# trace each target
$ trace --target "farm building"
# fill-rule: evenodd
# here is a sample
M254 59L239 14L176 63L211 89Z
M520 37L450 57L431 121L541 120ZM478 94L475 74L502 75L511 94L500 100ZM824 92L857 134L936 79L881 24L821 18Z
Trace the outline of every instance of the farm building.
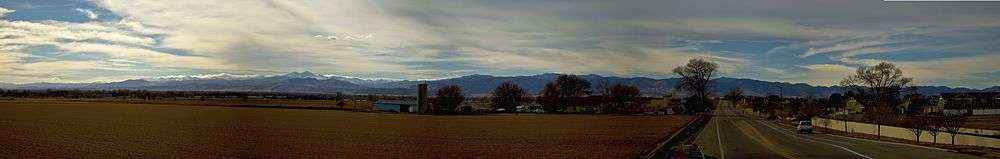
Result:
M416 112L418 111L417 102L415 101L379 101L374 104L374 107L375 111L381 111L402 112Z

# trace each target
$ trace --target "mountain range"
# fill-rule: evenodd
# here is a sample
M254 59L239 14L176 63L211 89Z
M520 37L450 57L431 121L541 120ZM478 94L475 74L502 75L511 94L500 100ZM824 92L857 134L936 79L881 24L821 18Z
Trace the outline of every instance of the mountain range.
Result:
M448 85L459 85L465 94L476 96L487 95L498 85L506 81L516 84L534 94L539 93L545 84L556 79L559 74L550 73L526 76L495 76L478 74L459 77L433 80L411 80L369 79L332 75L319 75L305 70L305 72L294 72L282 75L233 75L229 74L161 77L146 79L135 79L116 82L74 83L38 83L20 84L0 83L0 88L7 89L62 89L103 90L124 89L170 91L244 91L267 92L328 93L340 92L358 94L414 95L416 84L427 83L431 90ZM814 86L802 83L775 82L747 79L721 77L714 79L713 94L722 95L733 88L742 88L745 94L756 96L778 94L786 96L801 96L810 95L824 97L834 93L843 92L843 88L836 86ZM590 74L579 76L591 82L594 89L619 83L639 87L643 94L650 95L681 94L673 88L679 78L656 79L643 77L627 77L604 76ZM942 86L917 86L917 91L922 94L933 95L949 92L993 92L1000 91L1000 85L983 89L957 88Z

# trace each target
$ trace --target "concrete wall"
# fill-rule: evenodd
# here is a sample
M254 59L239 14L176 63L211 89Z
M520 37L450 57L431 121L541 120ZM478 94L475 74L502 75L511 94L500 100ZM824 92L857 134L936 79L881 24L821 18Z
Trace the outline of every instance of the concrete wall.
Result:
M955 136L955 144L960 145L967 145L1000 148L1000 139L994 138L976 136L959 134ZM887 126L883 125L881 128L881 134L882 136L913 140L915 139L913 133L906 128ZM875 135L876 133L876 126L872 124L852 122L847 122L847 132L865 133ZM844 122L839 120L829 119L829 127L832 129L844 131ZM951 143L951 134L942 131L937 138L937 143ZM934 137L925 131L920 136L920 142L932 142ZM824 127L824 118L813 118L813 125L819 127Z
M972 115L993 115L1000 114L1000 109L973 109L972 111ZM969 111L966 109L946 109L942 112L945 114L965 114Z

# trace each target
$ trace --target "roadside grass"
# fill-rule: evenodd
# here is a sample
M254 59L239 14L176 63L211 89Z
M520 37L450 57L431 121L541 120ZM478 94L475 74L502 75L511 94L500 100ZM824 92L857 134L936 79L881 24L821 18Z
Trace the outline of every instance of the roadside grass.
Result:
M560 115L440 116L400 114L364 113L344 111L189 106L170 104L144 104L97 102L51 101L16 101L0 101L0 131L6 135L0 135L0 155L15 158L56 157L105 158L367 158L634 158L654 147L656 143L681 127L694 117L687 116Z

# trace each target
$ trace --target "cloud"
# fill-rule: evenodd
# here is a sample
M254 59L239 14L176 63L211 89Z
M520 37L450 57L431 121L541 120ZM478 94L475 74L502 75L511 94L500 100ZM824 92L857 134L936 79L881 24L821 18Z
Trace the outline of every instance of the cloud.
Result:
M803 58L819 54L837 52L852 51L856 51L861 49L870 48L880 45L884 45L890 43L884 35L883 37L857 40L846 41L842 42L837 42L831 46L817 47L810 47L807 51L800 55L798 55L799 58Z
M814 85L828 86L837 85L845 77L853 73L856 68L849 66L837 64L811 64L809 65L796 65L790 68L780 68L758 67L761 73L769 77L767 80L774 80L801 83L806 83Z
M908 50L915 50L915 48L908 48L888 47L862 47L864 48L852 49L844 52L840 55L836 57L838 58L853 57L862 55L871 54L881 53L896 52Z
M0 7L0 17L2 17L6 15L7 14L15 12L16 10L7 9L7 8Z
M5 41L5 43L38 45L43 44L57 44L57 40L72 41L77 41L98 40L113 43L148 46L156 43L153 38L136 35L129 30L118 28L112 24L100 23L74 23L55 21L32 22L24 21L12 21L2 20L0 23L0 30L4 31L1 35L16 37L12 38L0 39Z
M837 85L843 78L855 73L856 68L843 65L835 64L814 64L812 65L798 66L809 70L808 73L804 74L802 78L796 79L801 82L808 83L817 84L830 86L831 85Z
M99 16L99 14L98 14L93 11L89 9L76 8L75 10L82 13L83 14L88 18L92 20L97 19Z
M831 28L815 27L798 24L786 20L770 19L719 18L700 18L696 19L683 19L678 22L672 22L654 23L647 27L665 28L677 35L683 35L688 34L690 38L713 38L737 40L744 39L793 40L815 40L862 35L867 33L861 31L857 31Z
M861 65L876 65L882 62L888 62L894 64L904 71L904 76L913 77L918 84L935 84L956 86L979 87L986 87L993 86L997 83L990 83L991 79L997 78L989 75L997 72L997 68L1000 68L1000 63L995 62L1000 58L1000 54L987 54L985 55L929 59L923 60L887 60L863 59L841 58L842 62ZM977 82L979 81L987 81L985 82Z
M400 73L406 76L418 76L408 73L411 69L406 66L390 61L381 61L372 55L373 52L398 51L391 48L411 46L415 42L433 42L433 36L414 31L420 27L406 24L406 20L397 20L391 17L386 17L377 10L369 10L366 2L354 1L343 1L335 3L294 3L278 1L213 1L181 0L179 1L102 1L97 3L114 13L148 26L159 28L167 34L162 41L162 47L185 49L198 56L216 57L241 69L271 72L284 72L298 70L310 70L335 73L378 72ZM330 41L314 38L315 35L334 36L342 40ZM249 9L255 12L244 12Z
M121 23L88 22L84 23L75 23L49 20L36 22L11 20L0 20L0 68L3 72L0 76L7 82L88 82L100 79L122 79L126 76L134 76L143 74L156 73L152 70L170 71L172 69L198 69L231 70L231 67L216 59L203 56L190 56L162 51L156 39L147 34L134 30L135 25L125 25Z
M153 50L117 45L90 43L65 43L57 46L63 51L69 53L96 53L108 55L113 58L119 61L143 61L149 64L160 67L187 68L195 69L208 68L219 70L231 70L232 68L215 59L195 56L180 56Z

